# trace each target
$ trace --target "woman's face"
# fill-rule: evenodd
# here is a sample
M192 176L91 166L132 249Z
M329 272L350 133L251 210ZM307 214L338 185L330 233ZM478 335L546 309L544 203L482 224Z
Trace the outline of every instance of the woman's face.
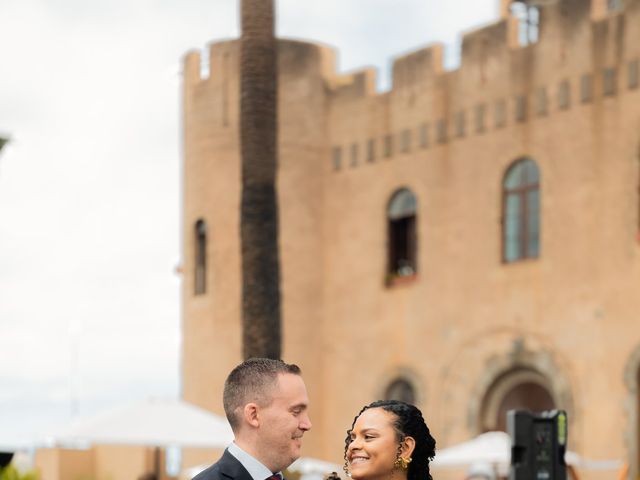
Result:
M380 408L369 408L358 417L351 432L351 441L347 449L347 458L352 478L356 480L364 479L369 480L377 478L387 478L399 471L393 467L398 454L399 444L396 432L393 426L395 415Z

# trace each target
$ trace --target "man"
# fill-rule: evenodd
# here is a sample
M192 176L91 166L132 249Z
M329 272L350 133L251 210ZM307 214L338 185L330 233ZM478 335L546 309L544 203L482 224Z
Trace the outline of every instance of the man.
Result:
M234 433L234 441L225 451L220 460L196 476L193 480L277 480L274 475L281 477L281 472L300 456L302 435L312 427L308 414L308 396L299 367L282 361L263 358L252 358L238 365L228 376L224 386L223 401L225 413Z

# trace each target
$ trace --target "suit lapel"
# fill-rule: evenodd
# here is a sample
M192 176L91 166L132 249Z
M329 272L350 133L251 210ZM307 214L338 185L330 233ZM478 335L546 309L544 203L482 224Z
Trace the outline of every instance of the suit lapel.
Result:
M232 454L225 450L224 453L219 462L218 462L221 474L222 474L229 478L239 480L253 480L250 474L244 467Z

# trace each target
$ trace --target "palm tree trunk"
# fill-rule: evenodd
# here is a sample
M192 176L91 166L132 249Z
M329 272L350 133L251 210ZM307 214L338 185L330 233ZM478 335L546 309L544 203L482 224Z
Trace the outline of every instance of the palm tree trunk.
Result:
M240 137L242 162L241 237L243 327L243 358L258 357L281 358L281 342L280 281L278 243L278 214L276 184L277 158L277 48L274 33L274 0L241 0L241 61L240 65L241 99Z

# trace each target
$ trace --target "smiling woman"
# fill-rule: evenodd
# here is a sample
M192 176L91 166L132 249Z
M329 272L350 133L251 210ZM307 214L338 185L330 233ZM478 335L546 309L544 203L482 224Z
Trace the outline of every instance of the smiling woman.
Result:
M429 472L429 464L435 455L435 440L432 436L420 410L411 404L394 400L375 401L364 407L355 418L345 440L344 471L355 480L369 480L384 479L393 477L402 480L423 480L432 478Z

